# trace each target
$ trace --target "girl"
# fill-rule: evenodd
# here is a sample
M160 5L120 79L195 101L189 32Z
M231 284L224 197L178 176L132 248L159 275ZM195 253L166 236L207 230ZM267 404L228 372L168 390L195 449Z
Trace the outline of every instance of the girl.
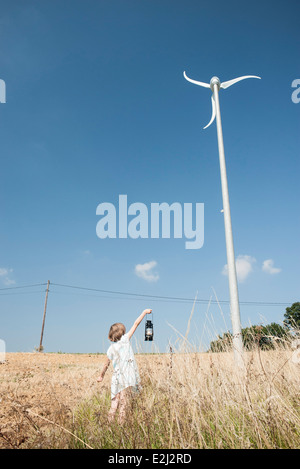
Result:
M111 407L108 416L110 423L114 418L117 410L119 407L119 416L118 421L120 424L124 423L129 390L137 390L140 383L140 378L137 365L135 360L133 351L129 340L146 314L150 314L152 310L146 308L136 320L127 334L125 327L122 323L116 323L111 326L108 337L112 343L108 349L107 354L107 358L97 382L101 382L112 360L113 372L111 386Z

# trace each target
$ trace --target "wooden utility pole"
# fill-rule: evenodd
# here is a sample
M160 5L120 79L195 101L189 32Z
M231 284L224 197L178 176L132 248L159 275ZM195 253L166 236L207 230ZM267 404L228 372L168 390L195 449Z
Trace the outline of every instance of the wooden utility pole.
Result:
M40 343L38 351L41 352L42 350L42 346L43 336L44 330L45 320L47 305L48 296L50 281L48 280L46 293L44 309L43 318L42 328L41 333Z

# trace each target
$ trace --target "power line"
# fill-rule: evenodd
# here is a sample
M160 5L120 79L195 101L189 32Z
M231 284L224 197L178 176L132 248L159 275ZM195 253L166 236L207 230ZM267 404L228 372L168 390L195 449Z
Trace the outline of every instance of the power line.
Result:
M30 291L16 292L0 293L0 296L4 296L21 295L28 295L39 293L39 294L44 292L44 290L33 290L35 291Z
M46 283L33 284L20 286L8 287L0 288L0 291L5 290L10 290L26 288L41 286L47 285L47 281Z
M57 286L65 288L96 292L111 294L115 294L134 297L155 299L175 301L186 302L206 303L211 302L209 303L230 304L229 300L195 299L191 298L166 296L143 294L130 292L126 292L110 290L98 289L94 288L71 285L62 284L56 283L51 283L52 286ZM263 302L257 301L253 302L249 301L240 301L240 304L258 306L285 306L291 302L282 303L278 302Z
M52 288L54 286L65 288L91 292L103 293L111 295L121 295L121 297L116 298L109 296L104 298L117 299L127 299L133 298L137 299L144 298L148 298L156 301L184 302L203 304L201 303L226 304L230 304L230 300L203 299L199 299L183 297L179 297L156 295L152 295L133 292L127 292L111 290L107 290L95 288L64 284L56 283L51 283ZM252 301L240 301L240 304L244 305L253 306L285 306L294 302L274 302ZM28 288L46 286L47 282L40 283L18 286L0 288L0 291L14 290L19 289L26 289ZM36 291L32 292L22 292L0 293L0 296L30 293L39 293ZM52 289L52 293L59 293ZM125 298L126 296L131 298Z
M83 293L79 292L77 293L53 290L52 288L51 293L57 294L68 295L72 294L75 295L82 295L96 298L107 299L120 300L125 301L123 300L136 301L141 301L142 299L138 297L139 296L132 298L131 296L130 298L122 296L114 296L102 294L99 294L102 292L97 292L99 293L98 295L96 290L95 294L91 293ZM174 299L155 298L151 298L152 301L167 302L189 303L192 300L182 300L182 301ZM1 297L1 292L0 295Z

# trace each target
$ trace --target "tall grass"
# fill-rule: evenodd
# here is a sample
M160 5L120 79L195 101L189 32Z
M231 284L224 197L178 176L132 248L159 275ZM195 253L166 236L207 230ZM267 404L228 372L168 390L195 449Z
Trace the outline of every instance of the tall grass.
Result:
M244 353L244 369L236 369L233 352L230 348L221 353L201 353L188 342L190 320L185 335L178 333L179 337L168 353L136 354L142 382L142 390L133 397L128 406L125 425L119 425L117 421L108 425L108 412L110 408L110 382L112 370L109 369L102 384L96 383L102 358L62 356L59 362L51 361L51 356L37 355L38 360L28 357L21 360L18 368L2 365L0 381L1 412L0 417L0 447L13 448L62 448L143 449L277 449L300 449L300 364L294 363L292 359L294 352L287 338L274 342L274 349L261 351L258 346Z
M244 362L245 368L241 371L236 369L232 352L214 353L197 353L179 346L178 350L171 349L169 354L147 356L137 355L143 387L139 394L132 399L127 411L127 418L124 425L118 425L117 421L109 425L107 419L110 402L109 389L96 393L79 405L74 414L72 431L78 438L70 437L69 448L85 447L84 442L93 448L130 449L147 448L154 449L171 448L191 448L230 449L253 448L257 449L290 448L300 448L299 365L291 362L292 351L288 344L282 344L274 350L262 352L258 349L245 353Z

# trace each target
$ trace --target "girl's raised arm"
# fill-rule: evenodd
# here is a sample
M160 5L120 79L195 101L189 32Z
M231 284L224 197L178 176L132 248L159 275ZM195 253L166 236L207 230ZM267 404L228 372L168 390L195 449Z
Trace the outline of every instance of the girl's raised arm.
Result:
M151 314L152 310L153 309L145 309L141 314L135 321L133 325L129 331L128 333L129 339L130 339L140 323L142 321L146 314Z

